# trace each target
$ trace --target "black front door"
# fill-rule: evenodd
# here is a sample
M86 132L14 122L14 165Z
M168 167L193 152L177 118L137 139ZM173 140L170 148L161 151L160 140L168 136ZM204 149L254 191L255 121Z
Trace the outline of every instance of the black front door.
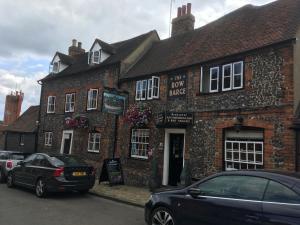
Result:
M71 133L68 133L64 134L64 143L63 150L63 154L70 154L70 150L72 138L72 134Z
M184 138L184 134L170 134L170 142L169 149L170 147L169 168L169 185L176 186L180 181L180 177L183 167L183 158Z

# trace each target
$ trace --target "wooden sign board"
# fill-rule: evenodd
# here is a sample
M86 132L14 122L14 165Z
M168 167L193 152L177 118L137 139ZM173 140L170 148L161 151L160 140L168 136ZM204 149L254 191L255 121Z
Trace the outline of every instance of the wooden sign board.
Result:
M113 159L105 159L103 165L99 181L99 183L103 181L109 181L110 185L117 185L124 184L123 174L120 160L119 158L115 158Z
M157 115L156 122L157 127L185 127L193 124L193 113L184 113L170 112L166 112L164 113L160 113Z

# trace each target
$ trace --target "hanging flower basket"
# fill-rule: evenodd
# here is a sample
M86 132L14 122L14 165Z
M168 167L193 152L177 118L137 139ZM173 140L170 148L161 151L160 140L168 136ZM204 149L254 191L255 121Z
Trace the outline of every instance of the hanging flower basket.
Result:
M134 104L136 105L131 105L126 112L125 117L125 121L131 125L133 127L143 127L149 123L152 113L151 108L143 105L138 105Z

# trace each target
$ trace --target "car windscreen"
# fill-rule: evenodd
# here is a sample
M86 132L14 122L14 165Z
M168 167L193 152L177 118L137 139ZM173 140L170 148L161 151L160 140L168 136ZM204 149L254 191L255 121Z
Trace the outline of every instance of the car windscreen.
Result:
M54 166L58 167L67 166L65 167L80 166L86 166L87 164L82 160L77 157L73 156L53 156L49 158L49 160Z
M12 154L11 154L10 158L13 160L24 160L27 156L28 155L22 154L18 154L14 153Z

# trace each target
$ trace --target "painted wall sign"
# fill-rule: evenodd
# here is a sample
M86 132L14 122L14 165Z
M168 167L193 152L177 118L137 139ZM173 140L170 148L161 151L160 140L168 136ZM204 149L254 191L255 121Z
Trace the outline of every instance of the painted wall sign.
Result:
M187 86L187 75L170 75L169 77L168 90L168 94L169 98L177 98L184 97L186 96Z
M156 125L159 127L185 127L193 124L193 113L181 113L171 112L168 112L164 113L159 113L156 118Z
M109 91L104 91L103 94L103 99L102 112L110 113L111 114L120 115L124 114L125 107L126 97L115 93L107 92Z

